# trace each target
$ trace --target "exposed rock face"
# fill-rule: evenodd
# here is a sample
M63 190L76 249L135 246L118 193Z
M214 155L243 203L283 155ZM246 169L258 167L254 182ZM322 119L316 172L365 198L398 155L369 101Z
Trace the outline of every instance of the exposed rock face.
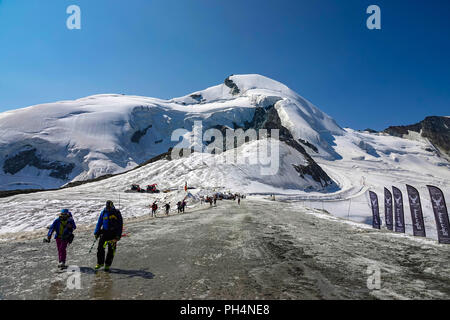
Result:
M382 131L394 136L403 137L410 131L421 133L421 136L428 139L434 146L438 148L448 156L450 157L450 118L441 116L432 116L424 118L424 120L416 124L405 126L392 126Z
M64 180L68 179L68 175L71 173L75 166L73 163L64 163L57 161L50 161L43 159L37 154L37 150L34 148L22 151L18 153L14 156L6 159L4 163L3 168L4 172L14 175L15 174L27 166L31 166L38 169L47 170L51 170L50 176L59 179Z
M200 103L201 101L202 103L203 97L201 94L193 94L191 95L190 96L190 97Z
M275 107L272 105L266 108L258 107L255 108L255 113L252 121L245 123L245 127L241 127L234 123L234 129L244 129L242 130L254 129L257 131L260 129L268 129L268 137L270 137L270 130L275 129L279 129L279 140L285 143L302 154L308 163L308 165L294 164L292 165L304 180L306 175L311 176L313 180L319 182L324 187L330 185L334 182L319 165L314 160L307 152L299 142L295 140L290 131L281 124L281 120ZM226 130L230 128L223 125L218 125L211 128L219 130L225 138L226 136ZM155 159L164 159L171 160L171 150L167 151L169 152L160 155ZM312 149L318 150L315 146L303 140L299 141L307 145ZM223 145L223 150L227 150L227 145L224 138ZM237 141L236 140L233 147L238 148ZM154 162L153 159L145 163ZM212 143L214 140L206 144ZM247 138L245 142L248 142Z
M316 146L309 142L305 140L301 139L299 139L300 142L305 145L311 149L316 153L318 153L318 150Z
M152 125L150 125L143 130L139 130L135 132L131 138L131 141L134 143L139 143L140 139L144 136L145 136L148 130L148 129L152 128Z
M265 121L257 126L256 129L279 129L279 140L286 143L286 144L300 152L304 156L308 163L306 166L302 165L293 165L294 167L299 173L302 178L306 175L310 175L314 181L320 182L324 187L333 183L332 179L325 172L312 158L300 144L300 143L295 140L290 131L281 124L281 120L275 107L272 106L264 110L268 113Z
M302 178L305 178L305 175L310 175L314 181L320 182L324 187L333 183L333 181L319 165L312 158L301 145L300 143L296 141L289 130L282 125L281 120L275 107L272 105L266 108L256 108L254 117L251 122L247 122L246 125L245 130L252 128L256 130L263 129L267 129L270 138L270 129L279 129L279 140L286 143L286 144L300 152L304 156L308 163L308 165L293 165ZM311 145L312 150L316 149L315 146ZM303 144L308 142L301 140Z
M236 95L240 93L240 90L236 84L228 77L224 82L227 87L231 88L231 94Z

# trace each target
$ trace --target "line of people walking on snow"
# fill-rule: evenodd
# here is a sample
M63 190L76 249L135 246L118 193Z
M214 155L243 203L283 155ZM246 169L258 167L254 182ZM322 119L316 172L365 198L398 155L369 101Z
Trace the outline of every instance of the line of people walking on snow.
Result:
M187 205L186 200L182 200L177 202L177 212L180 213L184 213ZM155 201L151 206L150 204L151 212L151 217L156 217L156 215L158 208L157 201ZM169 215L171 206L170 207L170 202L164 205L165 215L167 216Z
M123 219L120 211L115 208L113 202L108 200L105 207L100 214L94 232L94 244L99 239L97 250L97 264L94 270L98 270L103 267L105 271L109 272L117 249L117 244L121 239L123 231ZM67 269L67 248L74 240L74 232L76 228L75 221L71 212L67 209L62 209L58 217L54 221L50 227L46 239L45 237L43 242L50 243L53 233L55 233L54 238L56 242L58 254L58 268L63 269ZM106 248L108 248L107 254L105 255Z

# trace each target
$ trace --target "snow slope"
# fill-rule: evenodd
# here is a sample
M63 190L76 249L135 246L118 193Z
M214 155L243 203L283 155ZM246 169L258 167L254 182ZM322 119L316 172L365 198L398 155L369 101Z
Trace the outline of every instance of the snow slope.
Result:
M98 95L75 100L33 106L0 114L0 168L0 190L35 188L56 188L70 181L85 180L112 173L119 173L135 167L139 164L167 151L179 141L170 141L173 130L181 128L192 130L193 122L201 119L204 130L217 126L225 126L230 128L245 127L246 123L251 122L255 114L255 108L275 105L283 125L289 129L295 138L300 138L316 146L321 155L331 159L337 156L333 151L331 134L342 134L343 130L327 115L281 83L259 75L239 75L230 77L222 84L182 97L169 100L132 96L109 94Z
M0 234L34 230L46 227L55 217L62 208L70 208L80 224L87 224L94 223L106 199L112 199L119 208L119 199L125 217L129 218L149 214L149 204L158 199L160 206L170 201L173 208L177 202L188 196L188 206L192 208L200 203L200 195L211 195L215 192L238 192L242 193L257 192L288 192L295 193L309 185L314 189L322 188L319 183L309 178L304 179L298 179L298 173L291 164L300 164L307 162L298 151L282 143L280 147L280 168L276 175L262 175L260 164L248 164L227 163L226 157L231 150L216 156L210 154L194 153L188 158L183 158L171 161L163 160L105 180L94 182L71 188L25 195L18 195L0 200L2 211L0 215ZM235 151L248 159L267 149L268 140L261 140L244 144ZM129 193L125 192L134 183L144 186L151 183L157 183L160 190L171 190L170 192L157 194ZM190 188L197 188L187 193L183 190L186 181Z
M448 206L450 198L450 163L444 158L438 156L438 151L425 139L410 140L379 133L358 132L351 129L346 129L346 134L335 137L336 151L343 158L331 161L324 159L316 158L316 160L327 173L339 185L340 191L325 194L313 192L307 194L300 192L296 195L285 195L278 198L293 201L299 201L310 207L325 210L336 216L368 224L372 224L372 215L368 199L368 190L375 191L378 195L380 214L384 226L384 186L392 191L392 186L395 186L401 190L403 195L406 230L407 234L412 234L412 223L406 188L406 184L416 187L420 193L427 236L435 239L437 238L435 220L430 198L426 185L434 185L442 189Z

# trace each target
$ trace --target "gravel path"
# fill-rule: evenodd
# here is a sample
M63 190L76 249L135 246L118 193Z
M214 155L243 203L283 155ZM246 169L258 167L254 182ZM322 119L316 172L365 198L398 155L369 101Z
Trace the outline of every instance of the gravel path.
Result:
M73 245L68 249L69 264L79 267L81 289L67 289L67 280L77 274L57 273L56 248L54 240L49 244L42 243L42 237L0 244L0 298L5 299L450 299L450 246L440 245L431 240L373 230L364 225L348 222L317 211L305 208L295 203L283 203L257 199L245 199L239 207L235 201L218 201L218 207L209 208L209 204L194 212L153 219L147 218L126 222L126 236L120 241L111 273L94 272L95 252L87 254L93 241L92 228L78 231ZM367 286L368 269L380 271L380 289L369 290Z

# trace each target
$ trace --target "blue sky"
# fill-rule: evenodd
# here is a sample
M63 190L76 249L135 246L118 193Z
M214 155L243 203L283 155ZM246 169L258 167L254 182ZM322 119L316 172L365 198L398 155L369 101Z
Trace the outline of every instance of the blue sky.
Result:
M77 98L100 93L119 93L168 98L180 96L221 83L230 74L259 73L284 83L334 118L342 127L383 129L390 125L412 124L429 115L450 115L450 0L423 1L419 0L258 0L44 0L0 0L0 112L41 103ZM82 13L82 30L66 29L66 8L73 4L80 6ZM366 29L366 9L371 3L381 7L382 30Z

